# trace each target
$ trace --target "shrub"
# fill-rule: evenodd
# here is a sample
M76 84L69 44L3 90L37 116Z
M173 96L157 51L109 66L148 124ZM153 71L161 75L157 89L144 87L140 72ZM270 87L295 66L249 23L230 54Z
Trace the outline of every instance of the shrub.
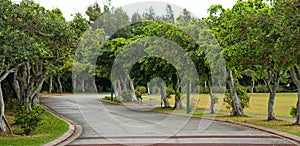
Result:
M111 96L105 96L105 97L101 99L105 100L111 101ZM120 101L117 97L113 97L113 102L120 103Z
M136 90L135 89L135 93L138 100L142 100L142 93Z
M267 86L263 85L258 85L256 86L255 87L255 92L258 93L265 93L269 92L269 90Z
M146 87L142 86L138 86L136 89L136 91L140 93L140 94L144 94L148 92L147 91Z
M205 94L209 93L209 91L208 87L204 88L206 87L200 86L199 85L200 93L204 93Z
M131 102L132 100L132 91L130 90L125 90L121 92L122 101L125 102Z
M297 108L293 106L290 111L290 115L293 117L296 117L297 115Z
M249 107L250 96L247 93L245 88L244 90L244 87L240 85L237 85L236 88L238 97L240 98L241 102L241 104L242 108ZM226 93L225 99L224 97L223 99L224 103L227 109L227 110L232 111L233 109L233 104L232 99L230 93Z
M22 128L24 134L28 135L38 127L40 121L42 120L41 115L44 111L41 107L34 105L32 106L32 110L30 111L28 111L26 107L24 105L20 105L17 110L16 113L15 119L15 123L13 124L19 125L21 126L21 130Z

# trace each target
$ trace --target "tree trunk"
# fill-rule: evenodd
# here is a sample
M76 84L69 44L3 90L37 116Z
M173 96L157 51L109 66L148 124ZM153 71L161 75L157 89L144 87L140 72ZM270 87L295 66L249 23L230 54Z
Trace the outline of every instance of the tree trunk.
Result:
M212 92L212 88L210 83L208 80L208 84L210 99L210 113L213 114L215 113L214 107L215 103L215 99Z
M85 80L83 79L81 79L81 92L85 92Z
M160 81L160 85L159 83L160 86L161 98L164 104L164 106L165 108L169 108L170 106L169 102L166 96L166 91L163 81Z
M73 92L77 92L77 81L74 77L73 80Z
M174 91L175 89L175 103L173 109L183 109L181 97L181 86L180 88L181 81L179 76L177 77L177 81Z
M252 81L252 84L250 92L253 93L254 91L255 85L255 81Z
M52 93L53 85L53 75L51 73L49 80L49 93Z
M19 69L17 69L14 74L13 79L12 83L11 81L14 90L17 97L17 99L20 103L22 101L21 96L21 91L20 87L19 82L17 79L17 70Z
M298 100L296 106L297 111L296 120L295 124L300 125L300 92L298 89Z
M0 128L1 132L5 135L7 135L6 127L7 129L7 127L4 121L4 117L5 107L3 96L1 84L0 82L0 109L1 107L0 116Z
M129 75L128 74L128 78L130 82L130 86L132 93L132 100L133 102L137 101L137 98L135 93L134 82L133 84L134 80L135 79L130 79Z
M242 107L241 102L237 94L234 80L232 73L232 70L227 71L229 72L229 78L227 82L228 82L230 89L230 94L232 99L233 105L233 110L231 114L235 116L244 116L243 108Z
M117 80L116 86L114 86L115 90L114 89L116 97L119 98L120 98L121 94L122 89L121 91L121 85L120 80Z
M277 91L280 81L280 77L279 73L275 73L274 76L274 82L275 80L273 87L271 87L270 82L272 77L269 74L269 81L266 81L267 85L269 89L269 94L270 92L268 103L268 118L266 119L271 120L277 119L275 118L274 107L275 98Z
M58 88L58 93L63 93L63 89L60 77L60 75L58 75L57 79L59 87Z
M300 73L297 67L293 67L290 71L291 76L293 81L297 88L297 92L298 98L296 105L297 113L296 117L296 121L295 124L300 125L300 76L299 72Z
M150 94L150 82L147 82L147 92L149 96Z

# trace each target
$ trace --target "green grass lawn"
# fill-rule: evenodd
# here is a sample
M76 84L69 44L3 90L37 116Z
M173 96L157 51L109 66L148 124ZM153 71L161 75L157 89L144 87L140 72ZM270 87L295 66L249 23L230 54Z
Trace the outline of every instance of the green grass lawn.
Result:
M20 135L21 131L20 127L15 125L12 126L13 132L14 130L14 135L12 136L4 137L0 136L0 145L11 146L19 146L23 145L38 146L44 144L53 140L57 138L67 131L69 126L67 123L56 117L50 113L46 111L40 116L42 116L42 120L38 128L32 132L32 134L28 136ZM13 111L7 111L7 117L10 123L13 123L14 120Z
M297 93L277 93L276 97L275 98L275 104L274 108L276 117L289 118L293 118L290 114L291 107L296 105L297 99ZM250 97L250 102L249 107L245 108L244 111L246 115L256 115L267 116L267 113L269 93L248 93ZM209 94L201 94L199 95L191 95L192 102L191 103L192 106L196 106L196 108L201 110L208 109L210 104ZM143 96L143 103L145 104L160 105L160 95L145 95L147 96ZM220 97L219 101L219 105L214 106L220 109L220 111L224 112L228 111L225 106L223 102L221 97L225 95L216 95ZM182 95L184 96L182 100L183 102L183 106L187 105L186 104L186 95ZM174 103L174 99L173 97L169 99L170 104L173 105Z

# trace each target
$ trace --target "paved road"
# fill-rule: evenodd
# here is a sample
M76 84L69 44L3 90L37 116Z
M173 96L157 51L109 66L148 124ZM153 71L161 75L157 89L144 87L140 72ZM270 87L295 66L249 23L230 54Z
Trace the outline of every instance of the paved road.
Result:
M67 118L72 120L77 124L82 125L83 130L80 136L69 144L69 146L75 146L82 145L86 146L101 145L119 145L123 144L128 145L147 145L151 144L160 145L227 145L297 145L293 141L268 133L249 128L226 123L175 115L170 115L150 112L142 110L135 110L138 108L106 104L101 103L99 99L105 95L88 94L84 95L80 95L54 96L53 97L45 98L42 101L45 105Z

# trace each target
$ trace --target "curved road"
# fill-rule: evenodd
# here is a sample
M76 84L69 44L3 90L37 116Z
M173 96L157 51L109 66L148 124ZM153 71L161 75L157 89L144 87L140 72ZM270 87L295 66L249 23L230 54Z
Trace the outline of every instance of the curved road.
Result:
M52 97L42 99L42 103L63 116L82 126L82 134L68 145L73 146L114 145L195 145L212 145L216 146L237 145L290 145L299 145L294 142L276 135L249 128L244 127L227 123L213 121L176 115L172 115L150 112L143 110L138 110L144 108L134 106L132 107L104 104L98 99L106 95L102 94L100 95L94 94L80 94L78 95L52 96Z

